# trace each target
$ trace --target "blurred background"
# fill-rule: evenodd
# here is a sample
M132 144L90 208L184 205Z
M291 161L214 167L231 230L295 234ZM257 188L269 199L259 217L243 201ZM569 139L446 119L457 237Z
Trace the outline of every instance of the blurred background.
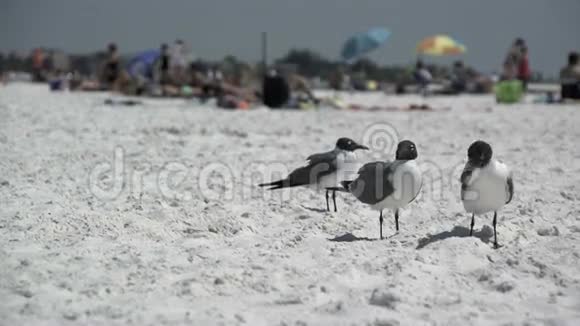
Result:
M511 1L490 0L483 2L451 0L426 1L410 0L378 1L306 0L284 1L253 0L239 1L181 1L125 0L77 1L73 0L31 1L2 0L0 4L0 55L2 71L31 71L38 69L74 72L83 78L97 78L107 57L108 45L114 44L122 68L145 50L159 49L166 43L169 51L175 53L174 44L182 41L183 64L189 68L194 61L204 77L210 71L230 76L230 83L239 87L259 84L267 66L289 71L307 79L309 87L322 88L345 83L336 73L350 75L348 82L363 79L353 88L364 89L370 79L380 87L391 83L393 89L417 82L417 61L423 61L431 76L436 80L452 79L454 64L460 64L474 76L489 78L492 82L505 74L506 55L516 39L521 38L525 43L529 60L528 81L557 83L569 52L580 49L580 39L577 35L580 23L576 16L580 9L580 1L519 0ZM371 51L357 53L347 60L342 53L349 38L377 27L386 29L390 35ZM436 35L445 35L462 45L465 51L451 55L430 55L426 60L417 48L421 40ZM44 71L35 79L48 80L55 72ZM181 87L187 77L176 83L172 73L173 86ZM48 58L52 62L40 64Z

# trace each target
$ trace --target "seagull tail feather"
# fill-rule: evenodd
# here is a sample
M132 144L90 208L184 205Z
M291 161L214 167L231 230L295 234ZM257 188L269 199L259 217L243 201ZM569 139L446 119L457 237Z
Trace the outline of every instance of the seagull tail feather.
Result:
M267 189L269 190L273 190L283 188L285 180L280 180L276 181L268 183L263 183L258 185L258 186L263 187L271 187Z

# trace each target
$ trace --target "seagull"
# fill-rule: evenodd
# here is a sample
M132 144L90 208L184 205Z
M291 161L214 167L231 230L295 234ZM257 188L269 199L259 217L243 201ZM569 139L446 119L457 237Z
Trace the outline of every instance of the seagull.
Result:
M358 149L368 150L369 148L359 144L348 138L344 137L337 140L335 148L331 151L323 153L313 154L306 159L308 164L293 171L284 179L268 183L259 184L260 187L270 187L269 190L300 186L312 186L318 189L322 189L326 190L326 203L327 211L330 211L329 202L329 192L332 191L332 197L334 205L334 211L337 212L336 201L336 191L342 191L341 182L346 180L349 175L353 174L358 166L356 154L354 152Z
M503 163L492 158L492 149L490 145L483 141L479 140L472 143L468 150L468 161L461 175L461 197L464 207L468 213L472 213L470 236L473 232L475 214L479 215L494 211L493 221L494 233L494 248L498 248L496 228L497 220L497 211L512 200L514 192L514 188L512 174L508 167Z
M343 187L349 191L362 202L371 206L371 209L380 211L380 238L383 239L382 229L383 219L383 209L388 208L394 210L395 218L396 230L399 231L399 209L404 207L415 199L421 190L422 184L422 176L415 160L418 156L416 146L414 143L408 140L404 140L399 143L397 148L395 161L391 162L373 162L365 164L358 172L358 177L351 182L343 182Z

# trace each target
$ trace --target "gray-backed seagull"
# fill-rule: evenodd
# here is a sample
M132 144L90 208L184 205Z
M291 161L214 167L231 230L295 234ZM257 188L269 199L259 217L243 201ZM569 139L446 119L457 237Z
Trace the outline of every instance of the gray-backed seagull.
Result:
M380 238L383 239L382 231L383 217L383 209L388 208L394 210L395 218L396 230L399 231L399 209L404 207L415 199L421 190L422 184L422 178L421 173L415 161L418 155L416 147L414 143L408 140L404 140L399 143L397 148L395 161L391 162L374 162L365 164L358 172L358 177L352 182L343 182L343 186L362 202L371 206L372 209L380 211Z
M349 176L354 176L355 172L359 165L354 151L358 149L368 150L368 147L359 144L348 138L341 138L337 140L335 148L331 151L312 155L307 158L307 165L299 168L293 171L284 179L268 183L258 184L262 187L270 187L269 190L300 186L313 186L318 189L322 189L326 190L326 199L327 211L330 211L329 202L329 192L332 191L332 197L334 205L334 211L337 212L336 201L336 191L342 190L341 181L350 180Z

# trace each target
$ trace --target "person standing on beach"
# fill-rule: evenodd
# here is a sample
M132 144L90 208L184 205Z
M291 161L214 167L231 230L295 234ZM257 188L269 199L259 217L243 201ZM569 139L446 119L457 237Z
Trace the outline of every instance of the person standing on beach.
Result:
M44 58L45 56L43 50L40 48L36 48L33 52L32 57L32 61L33 75L34 81L45 81L46 77L43 70Z
M462 60L454 62L452 69L451 78L451 91L455 94L459 94L467 90L468 74L467 70Z
M169 46L165 43L161 45L159 58L156 63L156 74L158 81L158 83L162 86L166 85L171 83L171 73L170 69L171 65L171 56L169 52Z
M185 44L183 40L177 39L172 49L170 58L172 71L172 78L174 83L179 86L185 84L186 78L186 70L188 63L188 55L187 50Z
M506 80L515 79L518 75L518 70L522 57L522 49L526 46L525 41L521 38L517 38L509 49L504 61L503 67L504 69L501 79Z
M528 83L531 77L531 72L528 55L528 50L527 46L523 46L521 49L521 55L518 67L517 79L519 79L522 83L522 85L525 92L527 89Z
M431 82L433 78L431 74L422 61L423 60L418 60L416 64L415 70L413 74L419 88L419 92L422 96L426 96L428 92L428 87Z
M109 43L107 50L107 57L101 73L103 85L105 89L111 89L115 88L116 83L119 79L121 73L121 69L117 46L115 43Z

